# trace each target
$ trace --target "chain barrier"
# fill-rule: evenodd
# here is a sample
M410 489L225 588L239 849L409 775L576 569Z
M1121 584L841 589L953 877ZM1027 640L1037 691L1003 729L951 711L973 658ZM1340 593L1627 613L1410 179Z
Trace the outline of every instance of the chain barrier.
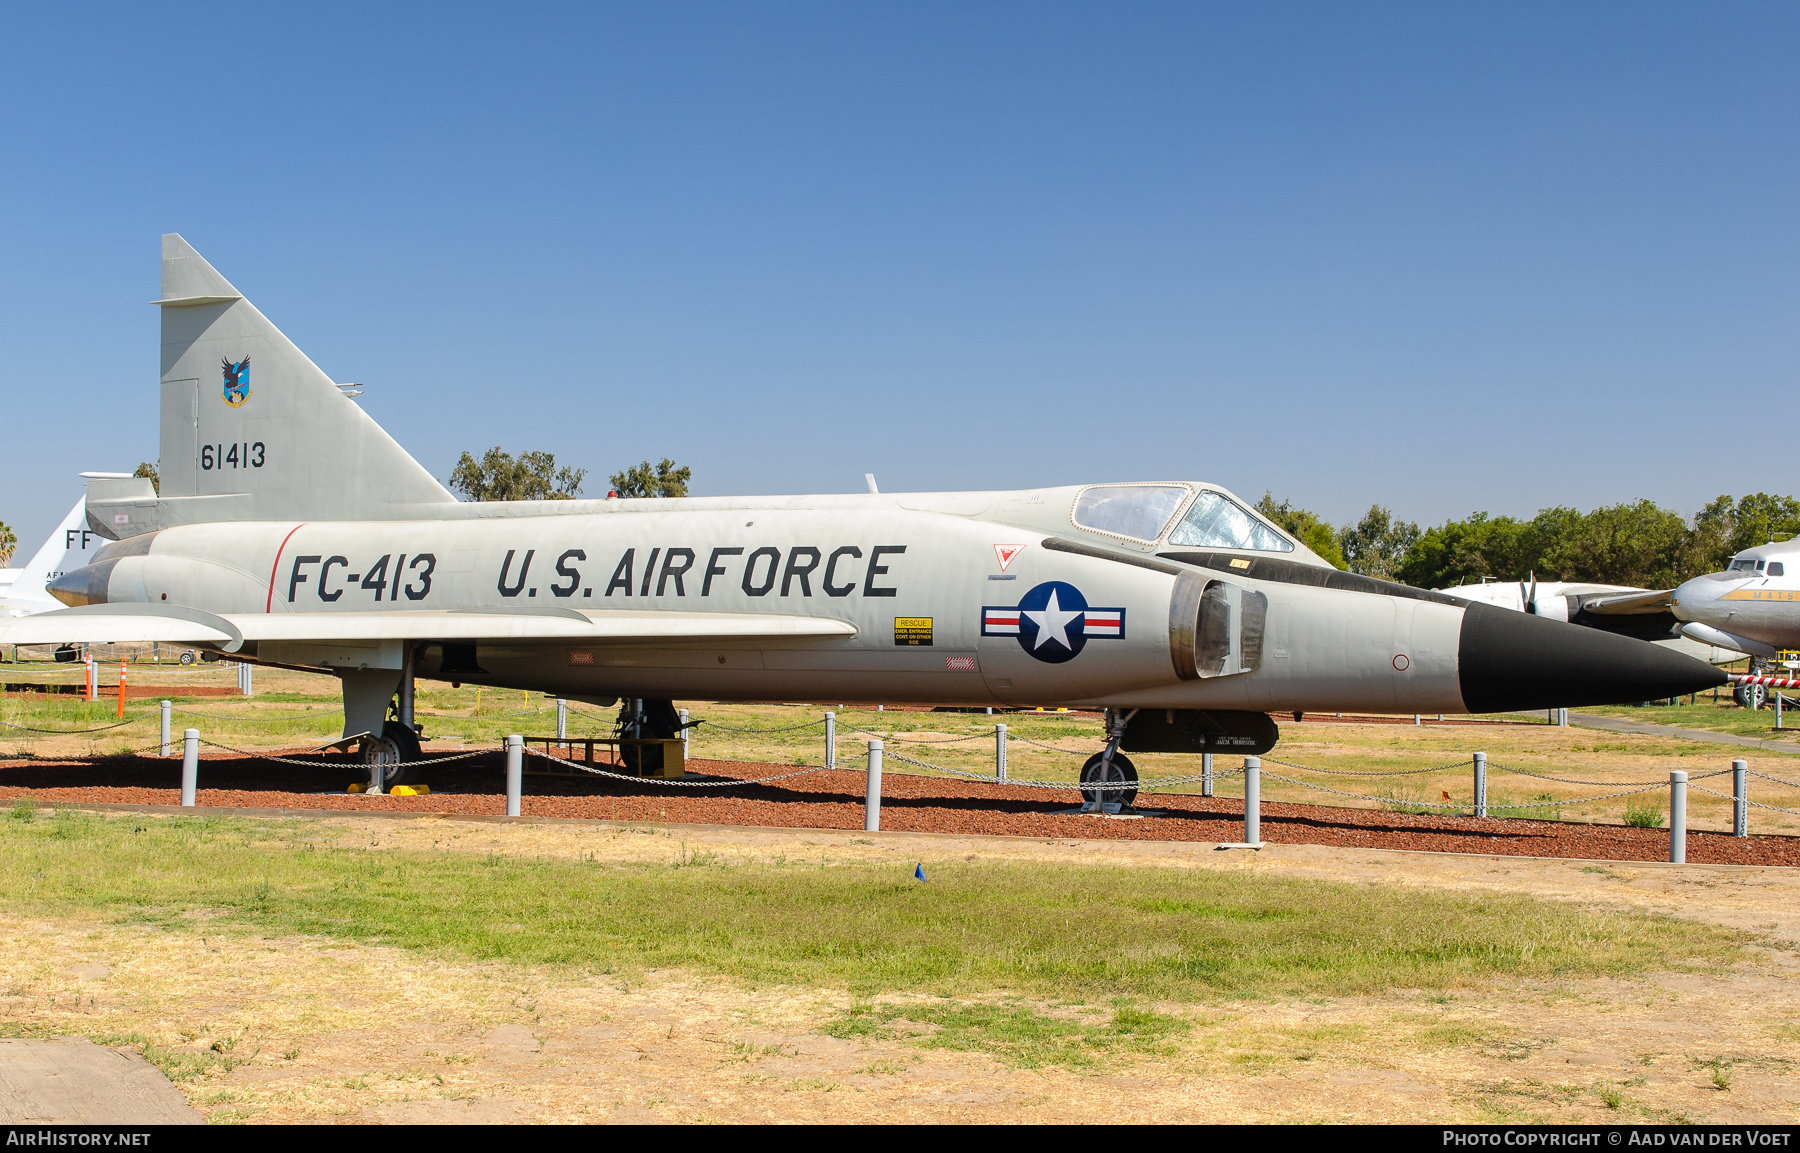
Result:
M8 759L58 762L88 762L101 761L125 757L137 757L154 752L160 756L161 742L157 742L140 747L132 747L110 752L104 752L87 756L42 756L26 753L12 753ZM180 743L178 739L171 742L171 747L177 747Z
M699 788L726 788L768 783L830 770L828 766L808 767L795 772L754 779L734 779L719 781L690 781L650 778L634 775L609 772L583 763L565 759L531 748L525 748L528 754L597 776L626 781L641 785L647 784Z
M1755 807L1793 815L1800 815L1800 810L1790 809L1765 804L1746 798L1744 800L1746 804ZM1690 786L1697 791L1707 793L1734 803L1738 800L1733 796L1700 786Z
M260 751L240 749L201 737L199 743L247 757L280 763L322 768L346 768L345 762L328 762L280 756ZM402 762L405 767L431 765L463 760L493 754L495 749L479 749L453 755ZM172 738L171 745L178 743Z
M820 726L826 722L822 719L797 725L773 728L733 728L721 725L714 721L701 720L692 722L695 726L703 724L717 731L736 734L779 733Z
M54 735L81 735L107 731L149 719L153 714L145 714L112 724L89 729L71 730L42 729L0 722L0 727L26 732Z
M1130 789L1145 791L1185 784L1203 783L1205 775L1199 775L1144 781L1100 781L1078 782L1068 781L1054 782L1009 778L1004 782L997 781L991 774L983 775L937 765L915 759L894 751L887 751L886 759L898 761L919 767L986 784L1062 790L1111 791ZM1214 771L1213 781L1243 774L1244 770L1240 768L1234 770Z
M92 760L103 760L117 757L134 756L140 756L153 752L160 757L162 745L160 741L137 748L125 749L110 753L102 753L87 759ZM180 739L175 739L170 742L171 749L178 750L180 745ZM171 759L180 755L178 751L171 754Z
M1009 742L1019 742L1035 746L1039 748L1069 756L1076 756L1085 757L1093 755L1092 752L1067 750L1046 744L1042 742L1009 733L1008 738ZM987 736L992 734L980 734Z
M1368 777L1408 776L1441 772L1468 764L1472 764L1472 757L1433 768L1379 772L1372 772L1326 769L1299 765L1263 757L1263 763L1280 765L1299 771L1341 776Z
M1488 768L1542 780L1579 785L1626 786L1645 785L1651 787L1663 787L1669 783L1666 779L1652 782L1611 782L1561 778L1497 764L1490 760ZM1731 768L1708 773L1693 775L1689 780L1701 780L1731 773Z
M993 733L978 733L960 737L934 738L914 738L891 734L885 734L853 725L845 724L842 728L849 731L862 733L871 737L904 743L935 744L961 743L967 741L992 739Z
M1463 804L1395 799L1352 793L1271 773L1263 773L1265 777L1336 795L1374 801L1385 804L1424 808L1455 810L1471 809L1475 807L1473 802ZM1557 808L1598 801L1649 791L1666 786L1666 782L1659 782L1648 786L1592 797L1548 800L1510 805L1490 804L1482 806L1491 812L1495 810L1521 810Z
M1793 783L1755 770L1747 770L1749 775L1759 777L1786 786L1794 788L1800 788L1800 784Z

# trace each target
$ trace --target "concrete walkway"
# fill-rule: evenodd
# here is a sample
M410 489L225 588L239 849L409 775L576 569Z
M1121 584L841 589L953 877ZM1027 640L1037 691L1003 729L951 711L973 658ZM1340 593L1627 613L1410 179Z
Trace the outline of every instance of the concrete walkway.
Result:
M180 1125L205 1123L159 1069L134 1052L123 1052L72 1036L44 1040L0 1039L0 1124L129 1125Z
M1800 755L1800 745L1792 740L1768 739L1640 722L1607 716L1588 715L1571 712L1569 718L1571 725L1618 732L1637 733L1753 748L1761 752Z

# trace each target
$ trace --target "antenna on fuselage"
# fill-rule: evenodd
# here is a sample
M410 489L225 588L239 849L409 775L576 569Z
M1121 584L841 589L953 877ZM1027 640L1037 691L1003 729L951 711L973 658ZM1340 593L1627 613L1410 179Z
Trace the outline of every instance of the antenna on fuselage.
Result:
M865 473L865 479L869 494L879 494L879 490L877 484L876 479L873 473Z

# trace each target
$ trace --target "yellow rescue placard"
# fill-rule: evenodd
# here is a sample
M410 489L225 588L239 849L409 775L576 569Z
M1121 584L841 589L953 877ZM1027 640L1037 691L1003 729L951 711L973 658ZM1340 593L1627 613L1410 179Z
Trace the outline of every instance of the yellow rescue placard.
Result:
M894 622L894 643L898 645L933 646L933 617L895 617Z

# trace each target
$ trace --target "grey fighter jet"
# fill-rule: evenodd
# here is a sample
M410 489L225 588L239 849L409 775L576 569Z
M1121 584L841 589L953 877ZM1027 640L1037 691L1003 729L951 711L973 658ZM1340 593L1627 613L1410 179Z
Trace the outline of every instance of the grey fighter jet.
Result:
M1708 688L1724 680L1710 665L1635 640L1337 571L1216 484L1193 481L1106 483L1016 491L459 503L179 235L162 239L161 496L144 480L97 477L88 483L87 519L112 542L50 589L69 609L0 624L0 641L180 641L240 660L334 672L343 682L346 736L377 762L418 756L410 703L414 678L526 688L586 702L647 701L639 715L672 718L672 698L764 699L1070 706L1109 711L1108 767L1116 750L1265 752L1278 737L1272 711L1479 712L1641 700Z

